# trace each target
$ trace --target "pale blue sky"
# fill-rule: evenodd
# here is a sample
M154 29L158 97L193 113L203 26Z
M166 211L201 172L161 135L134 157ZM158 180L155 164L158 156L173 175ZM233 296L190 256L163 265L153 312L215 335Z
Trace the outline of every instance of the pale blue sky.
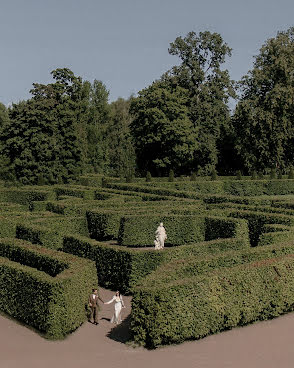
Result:
M77 75L92 82L95 79L102 80L110 91L110 99L115 100L120 96L126 98L152 83L156 79L178 61L177 57L168 54L169 43L179 36L184 36L190 31L198 32L207 30L220 33L233 50L233 55L226 65L233 79L238 80L252 67L253 58L265 40L276 35L277 31L285 30L294 25L294 0L202 0L70 0L0 0L0 43L1 47L0 90L0 101L6 104L28 98L33 82L46 83L51 82L50 71L59 67L68 67Z

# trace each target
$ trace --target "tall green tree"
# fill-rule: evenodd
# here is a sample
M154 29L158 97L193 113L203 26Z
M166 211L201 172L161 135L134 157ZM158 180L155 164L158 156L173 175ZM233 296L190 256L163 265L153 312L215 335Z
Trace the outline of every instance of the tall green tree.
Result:
M147 88L139 92L139 96L131 101L131 112L134 116L134 120L131 124L131 132L134 139L139 170L144 174L149 171L154 175L167 175L171 168L178 173L184 173L186 168L192 165L193 157L193 152L195 151L196 141L192 123L188 116L189 112L187 106L188 95L185 89L178 86L172 88L161 81L157 81Z
M41 175L46 182L56 182L60 176L64 182L75 178L83 169L82 143L79 138L79 118L81 114L83 103L83 84L81 78L76 76L68 68L54 70L51 74L55 82L47 85L34 83L31 92L33 96L30 100L14 104L10 110L10 121L1 133L0 139L2 143L3 153L8 157L17 179L26 184L35 184Z
M91 84L89 99L89 116L87 128L88 150L88 158L89 164L95 169L93 171L108 174L110 164L109 151L109 140L107 135L107 131L110 120L110 108L108 100L109 98L109 92L103 82L95 79L92 85Z
M236 146L248 169L261 171L268 167L274 167L282 170L294 163L294 154L293 150L294 138L294 27L284 32L279 32L275 38L269 38L261 48L259 54L255 58L253 69L240 82L241 97L232 120L236 136Z
M3 144L0 140L0 178L4 180L11 180L14 178L13 171L12 167L11 167L9 158L5 155L3 148ZM2 131L6 129L6 128L9 124L9 115L8 110L4 104L0 103L0 136Z
M197 171L201 173L210 173L217 163L218 150L217 145L222 127L227 125L230 119L228 104L229 97L234 95L233 83L230 79L228 71L221 68L227 56L231 55L231 50L218 33L202 32L198 35L194 32L189 32L185 38L179 37L170 45L169 54L179 56L180 63L162 76L160 81L140 92L138 98L132 104L131 110L135 117L132 126L132 134L134 135L139 168L143 171L161 170L171 166L178 173L190 174L191 171Z
M9 117L8 110L5 105L0 102L0 129L9 122Z
M126 100L122 98L120 98L110 104L110 111L111 113L109 126L107 130L109 145L110 173L115 176L125 177L134 175L135 171L136 161L135 150L130 131L130 125L132 121L132 117L129 111L130 107L131 99Z
M171 75L178 85L186 89L189 94L189 116L195 130L197 143L197 148L194 153L194 169L207 174L214 168L217 163L218 150L217 149L217 143L220 137L221 129L225 129L228 125L230 118L228 103L228 99L235 96L233 85L227 70L222 70L222 65L225 61L227 56L231 56L231 50L228 45L224 42L220 34L206 31L198 34L194 32L189 32L185 38L179 37L170 45L169 53L180 58L180 65L173 67L169 74Z

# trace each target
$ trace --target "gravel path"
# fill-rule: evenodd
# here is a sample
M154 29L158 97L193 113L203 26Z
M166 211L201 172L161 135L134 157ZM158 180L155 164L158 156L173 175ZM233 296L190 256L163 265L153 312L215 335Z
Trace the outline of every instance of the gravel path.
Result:
M294 328L294 313L289 314L273 320L258 323L241 328L238 328L197 341L187 342L180 345L164 347L151 351L141 348L133 348L120 342L126 340L128 336L128 327L126 321L114 330L109 321L113 312L114 305L104 305L100 313L98 326L87 323L63 341L47 341L33 330L0 315L0 368L82 368L86 367L125 368L167 368L184 368L188 367L201 368L294 368L294 360L293 336ZM127 316L130 311L130 298L124 297L125 303L127 307L124 311L123 318L127 320ZM101 289L100 295L106 301L112 297L113 292Z

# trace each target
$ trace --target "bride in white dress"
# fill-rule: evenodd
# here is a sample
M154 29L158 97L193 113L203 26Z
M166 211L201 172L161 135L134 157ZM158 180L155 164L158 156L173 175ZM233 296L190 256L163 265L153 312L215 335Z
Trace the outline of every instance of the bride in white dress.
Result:
M113 302L115 302L114 310L115 308L115 310L110 322L118 324L118 323L122 322L121 315L121 309L126 307L125 306L122 297L119 291L116 292L116 293L110 301L103 303L106 304L110 304Z

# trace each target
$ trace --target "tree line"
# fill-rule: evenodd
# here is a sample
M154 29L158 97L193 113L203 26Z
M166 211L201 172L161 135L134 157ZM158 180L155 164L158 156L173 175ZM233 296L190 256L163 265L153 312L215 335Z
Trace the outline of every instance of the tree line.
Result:
M223 66L227 58L231 56L231 49L218 33L204 32L191 32L171 43L168 52L177 57L177 64L150 85L129 98L109 103L109 92L102 81L96 80L92 83L84 80L65 67L51 72L53 82L46 85L33 82L30 99L13 104L9 109L0 103L0 176L7 180L17 180L25 184L41 184L67 183L84 173L92 172L121 177L131 177L135 174L143 176L148 172L155 176L167 176L171 169L178 175L206 175L216 171L222 175L231 175L238 171L248 174L255 172L264 173L274 169L284 174L294 163L294 31L293 27L267 40L254 60L253 68L238 83L232 80L228 72ZM230 111L229 104L230 99L236 100L235 111Z

